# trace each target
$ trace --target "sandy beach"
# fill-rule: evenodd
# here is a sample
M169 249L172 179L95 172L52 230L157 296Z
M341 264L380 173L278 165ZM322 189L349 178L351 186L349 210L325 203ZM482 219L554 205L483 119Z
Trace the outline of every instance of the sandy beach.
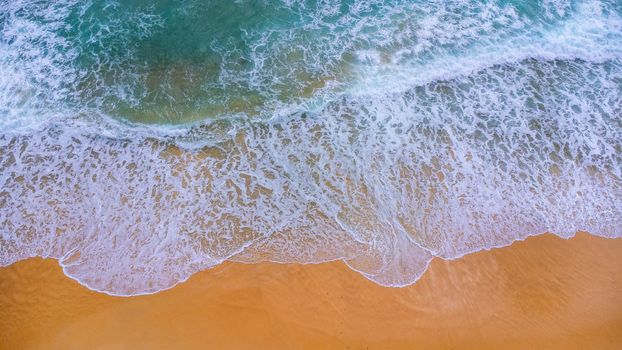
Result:
M333 1L281 0L237 1L0 0L0 350L62 349L369 350L622 350L622 0L473 1L363 0Z
M187 281L169 290L152 295L135 297L113 297L91 291L65 276L55 260L31 259L0 269L0 349L370 349L621 349L622 343L622 241L579 234L568 241L552 235L533 237L508 247L475 253L454 261L435 260L419 282L407 288L385 288L368 281L339 262L316 265L283 265L268 263L249 265L230 263L197 274Z

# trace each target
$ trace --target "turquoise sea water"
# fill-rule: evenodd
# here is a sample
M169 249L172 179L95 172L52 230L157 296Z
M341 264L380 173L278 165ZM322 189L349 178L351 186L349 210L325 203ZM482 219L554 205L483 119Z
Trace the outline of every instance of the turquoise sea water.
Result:
M73 1L0 0L0 265L33 256L57 257L67 274L93 289L121 295L148 293L168 288L194 273L227 260L313 263L340 259L370 279L385 286L401 286L416 282L433 256L450 259L548 231L567 237L579 230L614 238L622 235L622 4L617 1L382 1L366 0L332 1Z

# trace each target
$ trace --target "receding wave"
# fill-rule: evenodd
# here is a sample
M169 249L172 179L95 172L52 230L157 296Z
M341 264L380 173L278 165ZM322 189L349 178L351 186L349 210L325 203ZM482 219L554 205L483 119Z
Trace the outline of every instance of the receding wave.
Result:
M506 245L531 235L552 232L566 238L581 230L608 237L622 236L622 7L614 1L541 2L348 1L342 7L302 2L206 3L207 8L152 6L127 8L111 1L69 2L0 1L0 128L0 266L33 256L58 258L66 274L93 289L119 295L150 293L171 287L196 272L230 260L252 263L262 261L316 263L340 259L369 279L385 286L403 286L416 282L433 257L452 259L474 251ZM175 47L188 15L218 10L236 16L213 19L219 25L202 28L210 40L195 33ZM221 33L223 24L242 29L233 40ZM120 21L109 13L128 16Z

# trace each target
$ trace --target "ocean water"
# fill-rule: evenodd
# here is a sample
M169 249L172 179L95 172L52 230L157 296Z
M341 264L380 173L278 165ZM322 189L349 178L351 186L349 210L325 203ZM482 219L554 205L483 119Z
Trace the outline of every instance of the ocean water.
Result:
M340 260L372 281L387 286L405 286L416 282L434 256L450 260L471 252L501 246L548 231L567 238L579 230L611 238L622 236L622 3L618 1L510 1L250 0L226 1L0 0L0 266L33 256L58 258L66 274L92 289L116 295L148 294L174 286L194 273L229 260L250 263L262 261L309 263Z

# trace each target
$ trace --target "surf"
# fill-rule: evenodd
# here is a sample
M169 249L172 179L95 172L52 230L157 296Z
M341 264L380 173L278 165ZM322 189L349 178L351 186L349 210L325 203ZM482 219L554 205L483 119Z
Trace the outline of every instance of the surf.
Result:
M471 252L501 246L549 231L566 238L581 230L610 238L621 236L622 199L622 9L614 2L405 2L353 1L339 7L311 2L207 4L207 10L227 7L233 18L216 18L214 31L238 30L240 50L231 50L216 69L202 59L230 46L225 38L201 54L202 36L189 32L190 53L178 52L174 42L161 38L167 28L182 36L184 19L195 7L135 4L131 10L118 3L104 1L81 4L69 1L43 5L26 1L1 3L0 96L3 101L0 142L0 265L36 256L57 258L67 275L92 289L120 296L153 293L173 286L196 272L230 260L252 263L263 261L313 263L341 260L374 282L395 287L416 283L432 258L455 259ZM107 23L106 11L128 13L123 23ZM126 31L112 32L114 26L127 26ZM274 9L274 16L254 16Z

